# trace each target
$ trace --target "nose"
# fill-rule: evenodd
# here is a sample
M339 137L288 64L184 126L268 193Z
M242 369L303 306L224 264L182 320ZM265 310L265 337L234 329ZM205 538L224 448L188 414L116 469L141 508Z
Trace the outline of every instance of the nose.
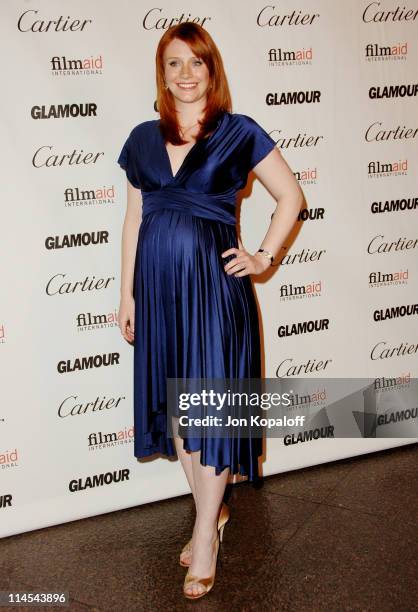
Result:
M187 78L189 76L190 72L188 64L184 64L181 71L181 76Z

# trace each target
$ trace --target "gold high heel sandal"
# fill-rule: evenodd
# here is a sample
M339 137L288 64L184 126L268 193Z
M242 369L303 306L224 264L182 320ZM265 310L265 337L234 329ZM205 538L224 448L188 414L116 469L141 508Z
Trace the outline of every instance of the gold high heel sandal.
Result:
M211 576L202 578L197 576L190 573L190 567L187 572L184 580L183 593L186 598L192 599L196 599L201 597L207 594L212 588L215 582L216 568L218 558L218 554L220 543L220 534L223 530L224 524L221 529L219 529L217 533L217 537L215 543L215 567L214 572ZM197 594L187 593L185 589L192 584L198 584L204 586L205 590Z
M225 502L222 502L222 504L218 520L218 529L220 536L220 540L222 543L223 533L223 529L230 517L230 512L229 508ZM192 540L191 538L183 548L180 554L180 558L179 562L181 566L186 567L190 566L191 561L187 562L181 558L184 553L189 552L191 553L192 547Z

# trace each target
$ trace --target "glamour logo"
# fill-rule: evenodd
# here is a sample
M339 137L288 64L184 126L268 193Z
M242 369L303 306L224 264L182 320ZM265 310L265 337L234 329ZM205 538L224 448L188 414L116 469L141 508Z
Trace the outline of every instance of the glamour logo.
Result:
M402 357L402 356L415 354L418 350L418 344L410 344L407 342L401 342L400 346L391 347L387 347L387 341L381 341L376 344L372 349L370 355L370 360L378 360L389 359L395 357Z
M368 179L385 177L394 176L407 175L408 167L408 161L406 158L405 160L401 160L389 162L382 162L379 160L372 161L368 163Z
M89 451L98 450L96 449L106 447L108 448L123 444L129 443L133 442L134 436L134 428L132 425L129 429L125 427L124 429L117 432L105 433L101 432L101 431L88 434L88 443Z
M418 84L413 84L403 85L394 85L376 86L372 86L369 90L369 98L373 99L413 97L417 96L418 90Z
M313 184L317 184L318 171L317 168L306 168L308 169L298 170L294 171L294 175L300 184L304 185Z
M281 285L279 290L280 296L280 300L286 301L291 300L309 298L316 297L320 297L322 293L322 281L314 281L306 285L301 285L285 284Z
M398 318L408 316L413 316L418 315L418 304L410 304L408 305L394 306L379 310L375 310L373 313L373 320L377 322L384 321L384 320Z
M77 76L82 75L103 74L103 59L101 55L95 57L91 56L89 57L74 59L70 59L65 56L53 56L50 61L52 67L51 70L53 76Z
M309 442L320 439L334 437L334 426L330 425L325 425L327 426L320 427L306 431L307 430L297 433L289 434L284 436L283 441L285 446L292 445L300 443Z
M408 239L405 237L401 237L394 241L389 242L384 239L384 235L377 235L372 238L367 247L367 254L373 254L390 253L414 249L417 248L418 243L418 239Z
M320 101L321 92L318 90L314 90L302 91L268 93L266 95L266 105L279 105L302 104L310 104L319 103Z
M71 32L82 31L86 29L88 24L92 23L92 19L79 19L68 16L65 18L61 16L54 20L40 20L36 18L39 12L38 10L26 10L19 18L17 24L18 31L23 32L32 32L36 33L53 32Z
M271 130L270 135L275 141L278 146L283 149L296 148L307 148L314 147L318 146L318 142L325 137L321 135L311 136L307 136L305 132L304 134L299 133L295 136L291 137L277 137L276 134L280 134L282 130Z
M321 207L316 208L307 209L302 209L298 215L297 221L318 220L324 220L325 209Z
M13 450L0 452L0 469L9 469L18 466L18 458L19 460L17 448Z
M315 261L319 261L320 257L326 252L326 248L318 251L303 248L300 252L292 254L288 254L283 257L280 261L281 264L286 265L291 265L295 263L307 263ZM281 249L285 250L288 248L284 245Z
M119 365L120 355L117 351L112 353L100 354L89 356L76 357L73 361L69 360L62 360L57 363L57 371L60 373L65 373L90 369L110 366Z
M104 314L80 313L76 316L77 328L79 332L88 330L108 328L109 327L114 327L118 325L117 311Z
M95 205L115 203L115 190L114 186L108 187L104 186L100 188L86 189L81 189L78 187L66 188L64 192L64 205L69 208L74 207Z
M75 234L69 234L61 236L48 236L45 240L45 247L49 250L93 245L100 244L109 244L109 232L105 230L98 230L96 231L79 233Z
M379 214L389 212L396 212L410 210L416 210L418 206L418 197L412 197L399 199L394 200L376 201L371 204L371 212L374 214Z
M71 282L72 281L61 282L62 279L68 275L63 273L58 273L51 277L46 286L46 294L50 296L55 295L59 295L88 291L94 291L107 289L110 283L115 280L115 276L104 278L99 278L86 276L84 280Z
M100 397L98 396L92 401L81 403L77 402L79 396L74 396L72 395L65 398L58 407L58 411L57 413L60 418L64 418L94 413L99 413L104 410L109 410L113 408L117 408L122 401L126 399L126 396L121 396L114 398L112 397L108 398L105 396Z
M150 30L154 29L158 30L163 29L167 29L172 26L181 23L191 21L189 22L197 23L204 27L205 22L211 20L210 16L200 17L194 16L190 13L182 13L177 17L162 17L163 8L154 7L147 12L143 20L142 25L145 30Z
M365 138L366 142L382 141L395 140L403 140L416 138L418 132L418 128L409 128L397 126L395 129L383 130L380 129L376 126L381 126L383 122L375 122L367 128L365 134Z
M0 508L12 507L12 495L10 494L3 494L5 495L0 495Z
M418 415L418 407L410 409L406 409L398 411L382 414L377 417L377 425L380 426L411 420L415 420Z
M285 50L281 48L272 48L267 51L269 66L287 66L312 65L313 53L312 47L307 49L303 48L301 49Z
M88 102L86 103L82 103L62 104L46 106L33 106L31 110L31 117L34 119L48 119L83 117L97 117L97 103Z
M409 270L408 269L404 270L400 270L396 272L371 272L369 275L369 285L371 288L384 286L397 285L401 284L405 286L408 282L409 276Z
M367 5L362 16L363 23L381 23L405 21L412 21L416 19L418 14L418 10L412 9L407 9L404 5L402 8L398 6L393 10L380 10L381 2L379 1L373 1Z
M394 200L388 200L376 202L373 202L371 206L371 212L374 214L378 214L388 212L397 212L405 210L415 210L418 206L418 198L412 197L414 198L405 198Z
M299 364L294 364L294 358L285 358L278 366L276 370L276 377L285 377L321 371L326 369L333 360L329 359L324 360L310 359L307 362Z
M84 479L80 478L71 480L69 483L69 488L70 492L74 492L81 491L86 489L99 487L116 483L128 481L130 474L130 469L120 469L109 472L88 476Z
M90 153L84 153L82 148L79 152L75 148L70 154L60 154L48 155L48 150L51 151L53 147L49 145L45 145L37 149L32 159L32 164L35 168L48 167L46 168L79 165L84 165L95 164L100 157L104 156L104 152Z
M369 43L365 48L365 56L367 61L372 62L370 61L406 60L408 53L408 42L403 42L390 46L383 46L377 43Z
M320 15L319 13L302 13L302 10L294 10L289 14L280 15L276 13L276 7L273 5L267 5L261 9L257 16L256 21L258 27L272 27L295 26L301 26L312 25L314 21L318 22Z
M329 329L329 319L322 319L318 320L312 320L289 324L283 325L278 327L278 337L288 337L294 335L300 335L315 332L327 330Z

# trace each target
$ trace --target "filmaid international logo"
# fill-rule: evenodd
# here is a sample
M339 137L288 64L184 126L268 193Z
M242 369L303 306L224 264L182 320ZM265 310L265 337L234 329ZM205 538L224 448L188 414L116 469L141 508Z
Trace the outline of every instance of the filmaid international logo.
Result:
M104 185L100 187L83 188L76 186L65 188L63 195L64 203L64 208L75 208L89 206L116 204L115 191L114 185L108 186Z
M94 331L111 327L118 327L118 312L116 308L115 311L98 313L86 312L78 313L75 318L76 322L76 328L78 332L90 331Z
M318 183L318 167L311 167L313 168L308 168L296 170L293 173L296 178L300 184L305 186L308 185L313 185Z
M323 280L313 280L305 285L297 285L292 283L288 284L282 284L279 289L279 301L286 301L308 299L322 296L322 292Z
M19 466L19 459L18 448L13 448L15 449L0 450L0 469L4 470L9 469L15 468Z
M88 449L90 452L108 449L117 446L129 444L133 443L134 439L134 426L126 427L117 431L108 432L98 431L89 433L87 437Z
M51 66L51 75L57 77L97 76L101 76L103 73L103 59L102 55L76 58L63 55L64 56L54 56L50 58L49 62Z
M406 176L408 175L408 159L391 160L382 160L378 159L368 162L367 169L367 179L379 179L395 177Z
M409 280L409 268L392 271L383 271L379 270L370 272L368 276L368 284L369 288L374 288L390 286L403 285L407 285Z
M365 48L365 53L364 57L365 61L370 62L395 61L406 61L408 58L408 41L403 41L390 45L382 45L379 43L368 43Z
M285 49L281 47L269 48L267 52L268 67L290 67L311 66L313 63L314 53L312 47L291 48Z

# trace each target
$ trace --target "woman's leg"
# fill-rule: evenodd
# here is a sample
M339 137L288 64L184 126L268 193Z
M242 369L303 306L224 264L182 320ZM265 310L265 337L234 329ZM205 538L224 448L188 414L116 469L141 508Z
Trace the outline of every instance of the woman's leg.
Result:
M193 495L195 503L196 505L196 497L194 479L193 475L191 453L183 449L183 439L175 435L174 440L176 451L184 471Z
M178 419L172 416L173 438L176 449L177 455L181 463L190 487L194 500L196 508L197 507L196 494L193 474L191 453L187 451L183 448L183 439L178 434ZM192 552L187 550L181 553L181 559L186 563L190 563Z
M190 573L201 577L207 577L213 574L215 568L214 564L215 560L215 541L217 537L217 521L229 474L229 468L225 468L220 474L216 475L214 466L201 466L200 459L200 451L191 452L194 483L196 494L196 520L193 533L192 561L190 567ZM191 594L198 594L204 591L204 587L192 583L185 591Z

